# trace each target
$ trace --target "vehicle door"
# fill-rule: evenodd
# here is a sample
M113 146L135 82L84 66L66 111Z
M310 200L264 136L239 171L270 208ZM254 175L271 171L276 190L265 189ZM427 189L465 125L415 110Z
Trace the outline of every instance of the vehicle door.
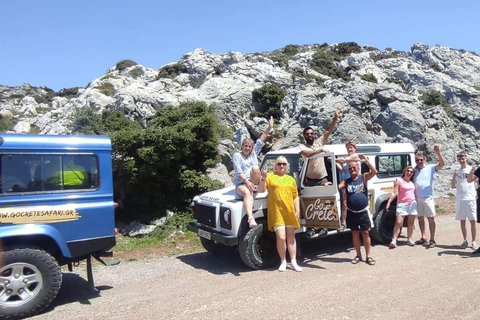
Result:
M340 198L338 190L337 174L334 152L318 154L306 160L301 171L300 178L300 195L301 225L310 228L315 228L338 229L340 225ZM312 164L312 159L319 159L325 162L325 166L328 174L327 178L329 182L325 185L309 186L305 178L308 171L308 166Z

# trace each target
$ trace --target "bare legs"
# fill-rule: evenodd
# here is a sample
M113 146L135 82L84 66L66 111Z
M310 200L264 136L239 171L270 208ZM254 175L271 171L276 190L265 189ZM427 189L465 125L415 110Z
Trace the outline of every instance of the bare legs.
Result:
M464 240L467 240L467 235L466 220L461 220L460 223L462 234ZM476 241L476 231L475 222L474 220L470 220L471 229L472 241L472 242Z
M427 217L429 225L430 237L430 241L435 241L435 236L436 224L434 218L435 217ZM426 240L425 224L425 220L424 217L418 217L418 220L421 233L421 238Z
M302 269L297 265L296 260L296 249L295 228L287 226L288 227L280 227L275 230L276 238L276 243L277 251L279 255L281 260L281 264L278 271L285 271L286 267L286 251L288 250L290 257L293 269L296 271L302 271Z
M359 231L352 231L352 238L353 244L355 248L357 257L362 257L361 250L361 246L360 233L361 233L363 240L363 242L365 249L367 259L372 256L371 255L370 251L371 247L371 241L368 230L363 230Z
M249 181L252 184L241 184L237 186L236 190L237 194L243 198L243 211L247 213L247 218L251 227L256 226L256 223L253 217L253 202L254 192L253 185L256 186L259 184L261 175L259 168L252 168L250 173L250 177Z

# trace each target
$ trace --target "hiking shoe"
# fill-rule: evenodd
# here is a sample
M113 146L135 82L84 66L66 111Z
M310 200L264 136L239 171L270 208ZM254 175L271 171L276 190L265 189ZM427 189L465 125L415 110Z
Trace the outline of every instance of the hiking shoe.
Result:
M476 242L477 241L473 241L471 245L471 247L473 250L477 250L479 248Z
M466 240L464 240L460 246L461 249L466 249L468 245L468 241Z
M392 240L390 244L389 245L390 248L393 249L397 247L396 240Z
M407 245L411 246L415 246L415 243L410 237L407 242Z

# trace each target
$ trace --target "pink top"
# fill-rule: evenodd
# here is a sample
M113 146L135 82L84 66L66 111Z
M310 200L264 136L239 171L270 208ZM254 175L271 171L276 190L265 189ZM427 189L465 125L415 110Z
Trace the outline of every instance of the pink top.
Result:
M399 186L398 190L399 190L397 202L400 203L411 203L415 201L415 185L412 181L408 182L403 179L404 178L400 178L396 180L399 184Z

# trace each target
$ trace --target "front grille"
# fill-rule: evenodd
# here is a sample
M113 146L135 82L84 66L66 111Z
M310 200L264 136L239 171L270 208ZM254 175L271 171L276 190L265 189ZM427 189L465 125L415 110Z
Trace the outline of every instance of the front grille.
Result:
M216 227L216 222L215 207L206 206L199 204L196 203L194 207L194 213L195 211L194 217L198 222L209 226Z

